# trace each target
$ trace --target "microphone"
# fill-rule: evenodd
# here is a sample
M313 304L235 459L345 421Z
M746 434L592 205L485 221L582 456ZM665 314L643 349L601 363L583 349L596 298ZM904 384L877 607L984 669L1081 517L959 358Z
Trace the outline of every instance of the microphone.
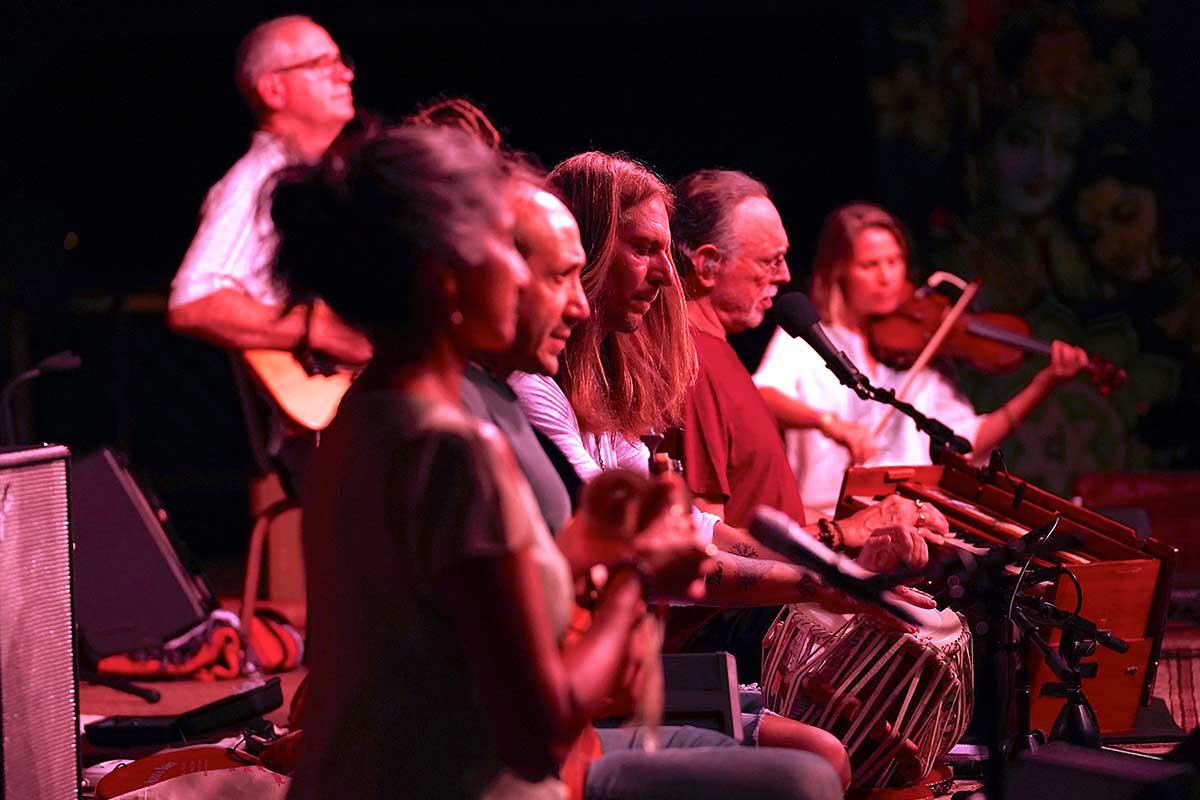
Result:
M0 390L0 422L3 426L0 437L0 445L16 445L15 424L13 419L12 404L13 393L17 387L29 381L34 380L46 373L64 372L79 368L83 362L79 356L69 351L63 351L42 359L32 368L18 375L3 386Z
M843 592L853 598L883 608L896 617L911 624L926 627L936 627L936 612L931 616L926 609L921 609L905 602L893 592L879 585L874 574L847 558L835 552L804 532L800 525L785 514L775 509L760 505L755 508L748 532L760 543L816 575L826 586Z
M791 292L778 297L775 307L780 327L790 336L803 339L821 358L842 384L852 390L862 399L871 399L873 393L868 381L857 369L847 356L830 342L819 322L819 315L807 297L799 292Z

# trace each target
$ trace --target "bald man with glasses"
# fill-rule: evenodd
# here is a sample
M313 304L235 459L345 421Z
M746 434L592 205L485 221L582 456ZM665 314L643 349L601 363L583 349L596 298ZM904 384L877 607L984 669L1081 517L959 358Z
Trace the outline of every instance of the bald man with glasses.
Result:
M168 306L168 323L173 331L196 337L232 351L263 349L317 353L332 363L354 366L367 362L372 348L362 335L345 324L321 301L284 312L284 295L270 278L269 266L275 252L274 231L266 201L270 178L283 167L318 160L355 116L352 67L328 32L306 16L285 16L264 22L247 34L237 51L236 83L258 123L248 151L209 192L203 206L197 232L174 279ZM271 421L267 451L283 469L284 486L294 491L311 445L311 438L277 415Z

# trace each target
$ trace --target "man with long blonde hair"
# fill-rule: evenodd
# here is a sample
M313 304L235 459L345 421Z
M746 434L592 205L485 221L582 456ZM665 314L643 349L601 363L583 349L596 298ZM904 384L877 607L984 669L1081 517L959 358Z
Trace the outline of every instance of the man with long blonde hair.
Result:
M578 218L588 259L582 273L583 288L597 312L577 328L566 345L560 383L585 435L600 438L593 455L600 469L608 466L609 456L628 452L619 439L631 440L652 429L662 430L681 420L685 392L696 374L696 357L686 332L686 311L683 293L670 259L670 215L673 205L671 190L647 168L627 157L590 152L572 157L556 167L549 176L550 183ZM568 453L584 478L595 470Z

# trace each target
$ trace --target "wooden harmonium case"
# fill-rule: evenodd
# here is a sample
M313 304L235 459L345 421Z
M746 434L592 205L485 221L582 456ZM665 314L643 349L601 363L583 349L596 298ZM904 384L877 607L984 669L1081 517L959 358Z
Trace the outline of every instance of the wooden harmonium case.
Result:
M837 516L845 516L872 500L895 494L933 504L945 515L958 541L946 546L988 548L1000 545L1052 520L1056 512L1063 515L1056 533L1076 537L1078 546L1034 560L1035 566L1060 565L1070 570L1081 584L1084 602L1080 614L1130 644L1127 652L1119 653L1100 647L1082 663L1096 662L1096 676L1084 680L1083 691L1095 710L1102 734L1134 729L1138 707L1150 701L1161 646L1176 550L1153 539L1139 540L1133 529L1020 480L1004 470L975 467L957 454L948 454L938 466L850 468L845 475ZM1048 731L1065 701L1062 697L1042 696L1042 687L1058 680L1033 646L1027 648L1026 661L1031 681L1030 725ZM1056 584L1045 588L1043 597L1063 609L1074 610L1078 596L1068 576L1060 575ZM1056 649L1060 631L1042 631Z

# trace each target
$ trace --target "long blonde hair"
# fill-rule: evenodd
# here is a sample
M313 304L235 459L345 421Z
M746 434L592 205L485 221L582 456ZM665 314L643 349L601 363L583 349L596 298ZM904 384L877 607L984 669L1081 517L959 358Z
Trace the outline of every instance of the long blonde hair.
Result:
M697 372L697 358L688 332L685 300L678 276L670 269L670 283L662 287L637 330L629 333L604 332L602 311L609 301L611 274L622 216L640 203L655 198L662 200L670 215L674 202L671 190L653 171L625 156L592 151L573 156L550 171L549 184L576 217L587 259L581 278L593 314L575 329L564 351L558 379L579 420L582 431L595 434L618 433L628 437L677 424L682 416L684 397Z
M820 232L814 259L811 299L823 321L831 323L842 323L845 312L845 299L841 288L840 279L853 260L855 242L861 233L870 228L879 228L892 233L900 247L907 267L911 269L911 250L908 236L900 222L891 214L879 206L868 203L854 203L839 207L827 216Z

